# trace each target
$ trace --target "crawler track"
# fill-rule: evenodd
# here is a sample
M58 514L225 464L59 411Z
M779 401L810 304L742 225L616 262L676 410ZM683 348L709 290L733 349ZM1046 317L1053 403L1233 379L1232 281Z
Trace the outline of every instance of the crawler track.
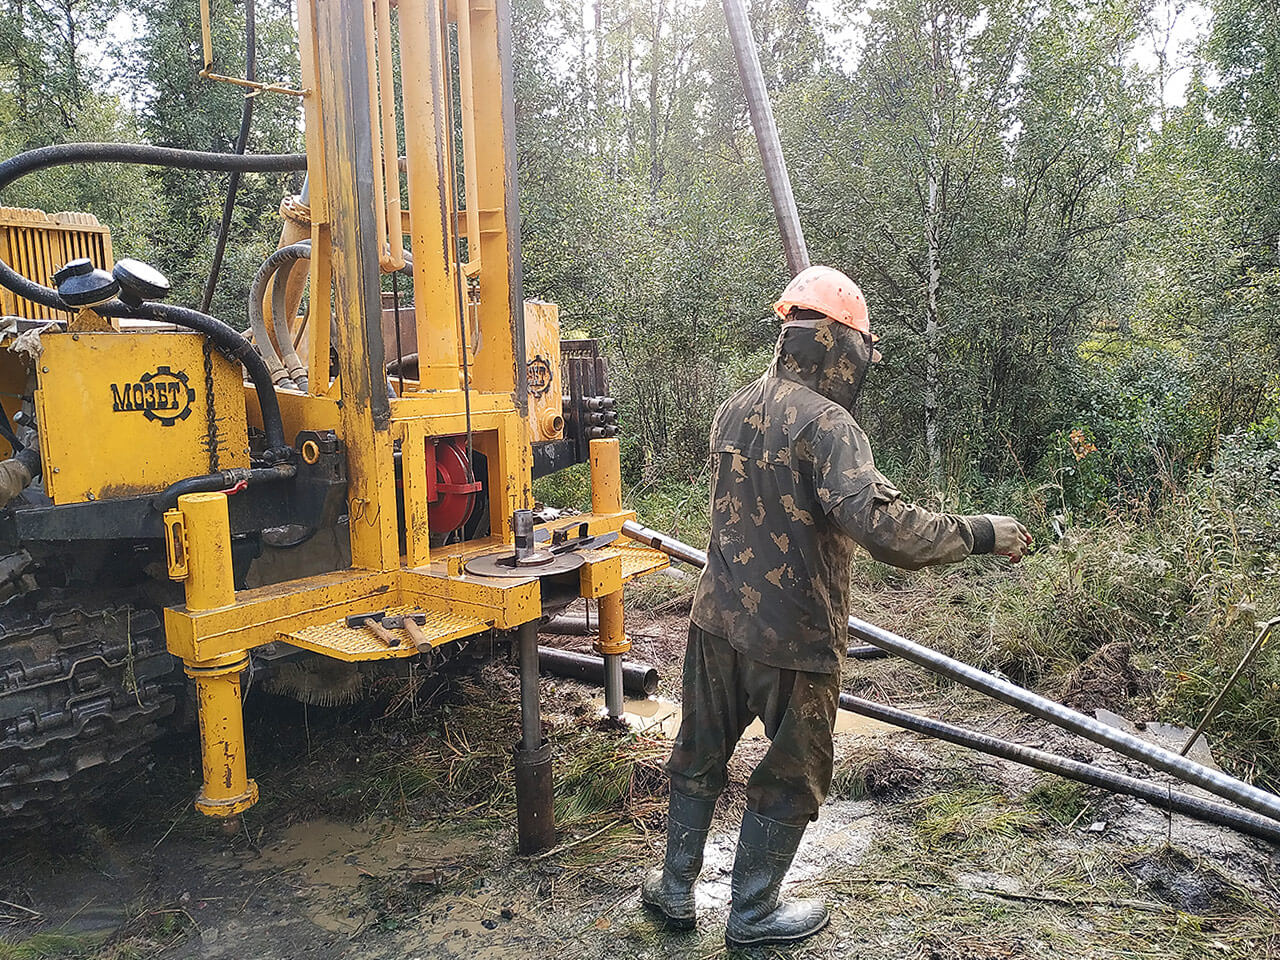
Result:
M75 817L84 801L93 799L140 768L148 755L148 745L160 735L160 722L173 713L182 674L165 648L162 622L156 609L117 597L105 599L61 590L41 590L11 599L0 608L0 833L29 829Z

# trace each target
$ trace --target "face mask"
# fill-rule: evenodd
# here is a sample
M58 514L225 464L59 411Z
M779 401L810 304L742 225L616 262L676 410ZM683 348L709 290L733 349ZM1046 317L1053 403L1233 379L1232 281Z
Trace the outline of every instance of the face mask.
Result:
M784 325L776 348L774 368L778 374L802 383L851 412L863 385L870 362L872 348L867 336L849 327L825 319L801 321Z

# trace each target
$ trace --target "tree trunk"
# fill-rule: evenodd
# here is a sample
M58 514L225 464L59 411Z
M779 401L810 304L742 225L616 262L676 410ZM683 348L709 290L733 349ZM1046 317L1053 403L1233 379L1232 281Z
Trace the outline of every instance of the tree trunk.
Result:
M927 190L925 218L927 256L927 280L925 314L926 374L924 396L924 427L930 480L937 490L941 485L941 460L938 426L939 350L939 293L941 282L941 212L942 204L938 150L941 124L940 112L943 93L941 80L942 56L938 19L936 13L932 22L932 68L929 110L927 155L925 159Z
M650 66L649 101L649 148L650 170L650 196L655 197L662 174L658 143L659 87L661 64L661 34L664 11L664 0L655 0Z

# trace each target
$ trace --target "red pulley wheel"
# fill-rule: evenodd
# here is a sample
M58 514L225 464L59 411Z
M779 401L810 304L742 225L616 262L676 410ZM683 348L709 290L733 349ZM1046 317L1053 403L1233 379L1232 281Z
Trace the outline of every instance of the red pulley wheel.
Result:
M464 525L473 513L477 496L483 486L472 479L466 448L465 438L461 437L426 439L429 531L436 534L450 533Z

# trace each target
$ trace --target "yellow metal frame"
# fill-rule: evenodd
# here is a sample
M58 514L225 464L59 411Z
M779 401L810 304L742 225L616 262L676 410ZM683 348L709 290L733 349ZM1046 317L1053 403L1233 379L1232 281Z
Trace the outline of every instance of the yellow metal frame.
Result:
M165 610L167 644L198 684L205 785L197 807L213 816L232 816L254 803L257 789L247 777L236 674L253 648L278 641L349 662L412 656L419 648L408 641L392 647L346 623L347 616L377 612L424 611L427 642L434 645L492 630L511 630L543 616L537 578L485 578L464 573L467 558L512 547L511 515L534 506L513 154L509 0L378 0L301 0L298 7L309 179L311 313L307 331L308 393L279 395L287 432L336 429L347 452L352 567L244 592L232 589L226 496L218 494L185 495L164 519L170 576L185 583L186 604ZM430 546L425 445L430 438L463 435L486 457L491 537L442 548ZM627 580L667 565L665 554L624 541L583 554L579 593L600 603L602 653L626 652L622 588ZM419 375L388 399L380 322L380 275L404 264L404 235L411 251ZM591 441L592 513L545 525L551 531L585 526L592 536L617 531L635 514L623 509L618 441ZM456 206L452 116L455 93L460 107L465 209ZM397 130L391 50L396 29L401 49L416 51L403 65L399 95L404 128ZM336 333L339 377L330 383L330 316ZM450 24L455 24L459 91L452 90ZM397 495L394 449L400 449L403 497ZM404 184L394 150L404 135ZM252 393L246 398L250 422L261 420ZM468 294L467 281L478 283L478 301Z
M38 210L23 208L0 207L0 258L23 276L45 286L52 286L52 275L68 262L78 258L89 258L95 266L109 271L114 266L110 230L88 213L58 213L50 215ZM6 289L0 287L0 314L43 320L63 320L65 315L44 305L20 297Z

